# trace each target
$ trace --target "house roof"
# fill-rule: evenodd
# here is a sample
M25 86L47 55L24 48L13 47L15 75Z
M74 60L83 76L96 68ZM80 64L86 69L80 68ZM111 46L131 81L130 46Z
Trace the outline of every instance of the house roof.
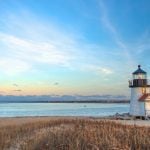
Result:
M146 93L148 94L143 94L139 99L139 101L143 102L148 101L150 101L150 93Z
M140 65L138 65L138 69L132 73L134 75L141 74L145 74L147 73L143 70L142 70Z

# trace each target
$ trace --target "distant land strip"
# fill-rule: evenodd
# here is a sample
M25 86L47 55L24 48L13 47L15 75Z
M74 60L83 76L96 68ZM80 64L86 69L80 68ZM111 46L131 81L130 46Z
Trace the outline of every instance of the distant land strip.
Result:
M8 101L0 101L0 103L128 103L131 101L127 100L86 100L78 101L80 100L76 101L77 100L71 101L19 101L11 100L13 101L10 100Z

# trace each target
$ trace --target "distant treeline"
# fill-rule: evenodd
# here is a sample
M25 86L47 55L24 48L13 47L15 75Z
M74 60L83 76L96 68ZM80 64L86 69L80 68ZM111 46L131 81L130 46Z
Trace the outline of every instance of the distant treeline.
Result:
M91 101L93 100L89 101L84 100L86 101L81 100L83 101L0 101L0 103L128 103L131 101L127 100L114 101L112 100L105 100L93 101L95 100Z
M36 96L37 95L29 96L21 96L5 95L7 96L0 95L0 102L11 102L28 103L60 103L127 103L129 102L128 98L124 96L120 96L104 95L100 95L84 96L79 95L75 96L69 95L57 96L59 95L52 96L48 95Z

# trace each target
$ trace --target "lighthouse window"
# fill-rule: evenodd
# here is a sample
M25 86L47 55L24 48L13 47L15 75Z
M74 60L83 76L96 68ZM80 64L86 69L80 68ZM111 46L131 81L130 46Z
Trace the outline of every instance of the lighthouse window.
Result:
M144 74L136 74L138 75L133 75L133 79L146 79L146 75Z
M139 74L138 77L138 79L143 79L143 75L141 74Z

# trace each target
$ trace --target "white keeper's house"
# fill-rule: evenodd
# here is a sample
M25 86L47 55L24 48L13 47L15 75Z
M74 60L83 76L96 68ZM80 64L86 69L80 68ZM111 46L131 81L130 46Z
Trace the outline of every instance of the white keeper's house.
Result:
M132 73L133 77L133 79L129 81L129 87L131 88L131 92L130 107L130 115L136 117L150 117L150 84L148 83L147 74L144 70L142 70L140 65L138 65L138 69L134 72Z

